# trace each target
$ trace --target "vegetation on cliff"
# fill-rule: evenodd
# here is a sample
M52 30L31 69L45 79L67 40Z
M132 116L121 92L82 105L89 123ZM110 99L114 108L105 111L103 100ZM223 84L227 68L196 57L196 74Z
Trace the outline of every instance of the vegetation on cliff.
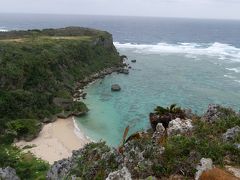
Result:
M217 167L224 169L225 165L236 166L237 168L240 164L240 150L239 146L240 142L240 116L231 109L218 106L215 109L201 117L192 114L179 108L175 111L171 108L158 107L154 114L158 115L160 109L165 109L158 118L163 118L162 114L169 114L171 111L172 117L166 130L159 122L156 128L152 128L145 132L139 132L139 136L135 135L118 148L110 148L103 142L89 144L82 149L75 152L72 158L55 163L51 168L48 174L48 179L61 178L71 179L73 176L82 179L106 179L112 171L116 173L112 173L111 177L115 174L116 179L129 173L133 179L144 179L152 177L161 178L178 177L178 179L194 179L196 172L196 168L202 158L210 158ZM229 130L234 127L239 130L234 133L226 134ZM185 119L173 119L180 114L185 116ZM185 126L185 122L191 122L192 126ZM177 134L170 134L169 131L175 131ZM174 124L173 121L183 123L181 124ZM161 141L156 141L156 138L164 139ZM214 119L214 123L207 120ZM180 131L187 128L190 128L186 131ZM125 167L128 171L122 172ZM192 116L192 121L187 119Z
M82 80L88 76L110 67L119 66L121 62L120 58L113 44L112 37L109 33L92 29L75 27L67 27L69 28L20 31L0 32L0 141L2 156L0 167L10 166L16 169L20 177L24 179L37 179L34 177L21 172L18 168L20 163L19 159L12 160L11 158L18 157L22 158L23 156L9 146L15 139L21 139L30 140L37 136L41 128L41 122L50 122L56 119L56 117L67 117L71 115L81 115L87 112L88 110L85 104L81 102L74 102L72 97L76 87L76 83ZM26 168L32 172L39 170L25 164L21 168ZM29 161L37 166L38 162L35 157ZM3 153L9 151L10 149L13 154ZM29 163L25 160L23 163Z

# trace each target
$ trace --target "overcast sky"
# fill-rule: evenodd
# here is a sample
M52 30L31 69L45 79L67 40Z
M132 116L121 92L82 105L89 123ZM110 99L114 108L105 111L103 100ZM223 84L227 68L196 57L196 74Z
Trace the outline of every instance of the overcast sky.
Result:
M2 13L6 12L9 13L40 13L67 14L76 14L99 15L113 15L136 16L149 16L172 17L178 17L201 18L233 19L240 19L240 0L0 0L0 12Z

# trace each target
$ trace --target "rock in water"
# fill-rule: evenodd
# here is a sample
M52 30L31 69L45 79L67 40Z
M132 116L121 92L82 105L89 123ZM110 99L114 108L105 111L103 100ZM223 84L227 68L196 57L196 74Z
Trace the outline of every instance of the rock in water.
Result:
M235 136L236 138L237 136L240 132L240 127L238 126L236 126L232 128L227 130L226 133L223 134L223 140L225 141L229 141L234 140Z
M208 158L202 158L200 161L200 165L199 165L196 167L197 171L195 175L195 180L199 180L199 179L204 171L211 170L213 168L213 164L212 159Z
M129 69L123 68L122 68L118 70L118 73L127 74L129 74Z
M179 118L177 118L169 122L169 126L167 132L169 136L179 134L183 134L189 132L193 129L192 120L188 119L187 120L183 120Z
M114 172L110 173L106 179L107 180L132 180L131 175L127 168L125 167L124 167L120 170L118 170Z
M114 91L120 91L121 89L120 85L116 84L114 84L111 86L111 90Z
M134 59L130 61L133 63L136 63L136 59Z
M16 173L15 169L14 169L10 167L5 167L7 168L0 168L0 179L3 180L20 180L20 179L16 174Z

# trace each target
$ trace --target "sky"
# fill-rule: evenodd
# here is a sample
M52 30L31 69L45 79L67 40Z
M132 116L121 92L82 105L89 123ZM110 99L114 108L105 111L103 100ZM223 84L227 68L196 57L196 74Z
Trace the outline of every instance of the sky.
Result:
M145 16L168 17L176 17L199 18L224 19L240 19L240 0L0 0L0 13L32 13L55 14L75 14L98 15L110 15L133 16Z

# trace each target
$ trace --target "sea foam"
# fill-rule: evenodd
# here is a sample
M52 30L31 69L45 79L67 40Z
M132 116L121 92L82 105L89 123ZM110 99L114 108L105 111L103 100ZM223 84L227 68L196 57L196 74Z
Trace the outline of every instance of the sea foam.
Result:
M0 27L0 32L8 32L8 30L3 27Z
M155 54L172 53L179 54L200 55L205 55L209 56L216 57L221 60L229 60L236 61L240 62L240 48L238 48L229 44L225 44L217 42L213 43L183 43L171 44L167 43L149 44L140 44L124 43L114 42L114 44L117 48L122 49L129 49L134 50L135 53L148 54Z

